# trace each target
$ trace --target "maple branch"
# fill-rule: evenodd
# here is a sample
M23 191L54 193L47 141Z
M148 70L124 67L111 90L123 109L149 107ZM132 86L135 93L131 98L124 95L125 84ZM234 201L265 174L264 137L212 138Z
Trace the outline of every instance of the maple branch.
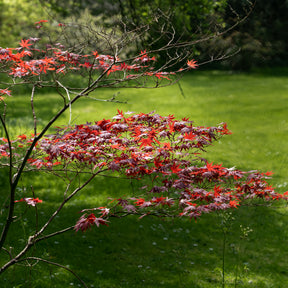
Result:
M3 126L7 140L8 144L9 154L9 181L11 187L12 185L13 179L12 181L13 175L12 177L13 173L12 169L13 165L13 155L11 142L8 130L6 125L5 118L2 117L2 115L0 115L0 120ZM1 244L0 246L1 248Z
M35 239L35 243L37 243L41 241L45 240L58 235L65 233L74 229L74 226L69 226L71 227L68 227L64 229L57 231L48 235L46 235L42 237Z
M21 252L17 253L19 254L5 264L0 269L0 274L6 270L10 266L15 264L20 261L20 260L28 251L28 250L38 242L46 239L63 233L68 231L72 229L72 227L69 227L59 231L50 234L37 239L37 237L43 233L53 220L59 213L67 202L86 186L88 184L101 172L103 172L106 170L102 170L95 173L88 178L82 185L77 188L66 198L65 198L57 209L51 216L48 220L42 227L40 230L33 235L29 237L26 245Z
M12 247L10 247L10 251L4 247L2 247L2 251L3 249L6 253L7 251L8 256L9 254L10 259L14 259L13 258L11 251Z
M59 213L67 202L73 197L96 177L100 172L98 170L98 172L91 175L82 185L77 188L66 198L63 201L58 208L51 216L49 219L42 227L39 231L33 235L33 239L35 239L44 232L49 225L52 221Z
M88 287L85 283L74 271L67 267L58 263L46 260L42 258L36 257L27 257L23 259L21 259L16 261L15 264L18 263L25 261L33 260L42 262L55 266L59 267L66 270L75 276L81 283L85 288L89 288Z
M61 81L56 80L56 81L66 92L67 97L69 101L68 103L69 107L69 113L70 111L69 116L69 120L68 125L70 125L72 116L72 113L71 100L70 96L69 91L64 85L59 82Z
M7 129L4 120L0 114L0 120L4 128L6 136L8 140L10 156L10 165L9 169L10 185L10 201L9 210L7 218L6 223L2 231L0 242L0 249L2 248L5 242L10 226L13 221L14 210L15 192L20 178L30 156L36 144L44 135L47 131L66 110L74 103L80 98L85 95L89 94L91 89L94 90L97 84L107 73L110 70L108 69L100 74L98 78L88 87L81 92L70 101L62 107L46 125L38 135L35 134L34 139L29 147L26 152L21 163L13 177L12 176L12 169L13 165L12 160L12 148L11 143ZM31 98L33 99L35 86L33 86L32 94ZM110 68L111 70L112 65L111 63Z
M0 116L0 120L3 126L8 143L9 155L9 178L10 194L10 198L9 209L7 217L5 226L3 228L0 240L0 249L2 249L9 230L10 225L13 221L14 210L15 192L16 187L14 187L13 182L13 157L11 141L9 135L5 122L1 114Z
M127 104L127 101L124 101L116 100L117 93L113 94L112 98L108 99L100 99L90 96L86 96L84 97L95 101L106 102L112 102L116 103Z
M34 209L35 207L35 233L37 233L38 229L39 219L37 218L39 218L37 205L35 205ZM33 186L31 184L32 195L33 193L33 198L36 198Z

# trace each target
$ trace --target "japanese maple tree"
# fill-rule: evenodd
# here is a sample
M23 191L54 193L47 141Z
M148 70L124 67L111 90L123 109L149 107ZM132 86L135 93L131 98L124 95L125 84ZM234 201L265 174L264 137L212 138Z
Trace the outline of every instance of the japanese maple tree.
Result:
M196 60L187 57L187 50L168 59L164 66L156 69L157 51L142 50L139 54L132 57L122 58L123 50L128 41L122 35L119 43L109 34L102 35L98 30L97 37L103 36L102 41L106 42L102 52L82 45L67 48L59 41L65 39L65 31L69 25L59 22L57 40L47 43L47 38L32 38L22 39L17 48L0 48L0 70L4 77L0 88L1 111L0 120L5 134L0 140L0 157L1 165L9 170L9 207L0 240L1 251L9 254L10 258L0 269L0 274L14 264L35 258L26 256L27 251L37 243L70 230L85 231L92 226L108 225L112 217L124 217L129 215L165 217L188 217L195 220L204 213L236 208L249 199L260 198L267 201L287 198L287 193L279 194L266 182L270 174L256 171L246 172L216 164L207 162L200 154L210 145L220 137L230 134L225 123L210 127L199 127L187 118L177 120L173 115L163 116L153 112L147 114L120 111L111 119L96 119L93 123L73 125L69 122L67 126L57 128L52 134L50 129L64 112L69 112L79 99L93 95L93 91L102 87L158 87L172 84L184 71L198 67ZM67 185L63 193L63 200L47 220L30 235L18 254L12 256L8 248L7 238L11 225L16 221L18 216L15 212L15 205L29 205L36 208L36 218L38 205L45 205L36 193L24 195L21 199L16 199L16 190L22 175L35 170L53 175L65 180ZM133 195L121 192L117 198L108 200L100 207L94 207L94 203L82 211L82 216L76 215L69 227L56 231L47 233L47 228L67 203L75 198L96 176L109 174L143 181L142 188ZM22 134L15 138L10 135L7 120L7 111L6 98L11 96L16 86L31 86L31 114L33 118L33 135ZM62 106L43 127L38 125L34 102L38 92L47 88L56 90L63 101ZM66 79L75 74L83 76L83 86L70 85ZM159 50L192 45L195 43L178 43L173 40ZM48 21L42 20L34 24L40 32ZM183 67L172 70L182 61ZM37 257L37 261L46 261Z

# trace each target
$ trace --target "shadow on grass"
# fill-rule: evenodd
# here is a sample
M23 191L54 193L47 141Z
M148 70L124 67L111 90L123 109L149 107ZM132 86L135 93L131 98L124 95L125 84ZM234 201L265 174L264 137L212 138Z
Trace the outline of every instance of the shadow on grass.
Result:
M129 217L122 219L111 218L109 227L103 226L99 228L95 227L85 233L71 231L64 234L39 243L29 252L29 256L38 256L50 261L59 263L73 270L91 287L152 287L197 287L221 287L222 275L223 235L220 227L221 219L215 214L202 216L197 222L185 219L163 220L148 217L140 220L136 217ZM287 264L286 260L288 256L287 245L287 214L284 209L276 206L269 207L243 207L231 211L235 219L227 235L225 258L226 287L249 287L284 287L288 282ZM61 268L42 263L30 262L30 267L26 266L16 265L1 275L1 287L58 287L79 286L78 280ZM93 208L97 203L97 193L101 192L106 197L111 193L113 198L125 191L129 192L130 183L107 178L98 178L88 190L84 191L80 198L63 210L57 219L52 223L51 228L47 233L73 225L80 216L79 211L84 208ZM13 247L13 254L23 246L24 241L30 234L35 224L33 216L34 210L30 208L20 221L14 223L11 237L6 244ZM57 207L56 193L61 200L61 185L57 185L60 191L52 190L46 185L50 181L42 179L41 182L46 188L39 192L44 201L38 208L40 223L45 221ZM241 240L242 232L239 225L253 229L247 240ZM35 181L35 190L41 184ZM24 208L19 206L19 213ZM49 201L49 197L55 201Z

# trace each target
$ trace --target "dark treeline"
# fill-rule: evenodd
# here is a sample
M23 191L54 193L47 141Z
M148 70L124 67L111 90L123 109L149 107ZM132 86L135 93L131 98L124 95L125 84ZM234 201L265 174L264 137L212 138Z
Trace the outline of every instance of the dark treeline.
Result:
M263 0L256 0L251 13L248 18L231 33L225 36L224 40L241 47L241 53L235 56L232 62L233 68L248 69L254 66L258 67L265 66L287 66L288 64L288 12L288 0L271 0L267 1ZM243 15L245 14L245 0L229 0L229 4L237 11ZM235 20L234 16L231 9L226 9L225 20L228 23Z
M145 25L149 25L149 33L144 33L142 39L135 43L135 49L157 49L157 45L163 45L171 36L173 30L175 40L188 41L198 40L218 33L240 21L238 25L227 33L195 46L190 53L192 57L200 61L205 61L209 58L223 54L240 51L227 61L222 61L212 65L220 65L225 68L246 70L255 67L288 65L288 16L288 0L258 0L252 3L246 0L116 0L67 0L63 1L51 0L41 0L32 3L27 0L15 0L8 3L0 2L1 9L0 16L0 26L1 46L8 45L25 34L24 24L34 20L38 16L47 18L47 13L52 19L66 20L86 18L87 13L93 17L93 21L107 27L115 25L115 18L120 19L127 24L126 29L132 29ZM21 29L12 27L21 25ZM17 10L18 17L13 16ZM165 32L159 37L164 28ZM40 5L37 9L36 2Z

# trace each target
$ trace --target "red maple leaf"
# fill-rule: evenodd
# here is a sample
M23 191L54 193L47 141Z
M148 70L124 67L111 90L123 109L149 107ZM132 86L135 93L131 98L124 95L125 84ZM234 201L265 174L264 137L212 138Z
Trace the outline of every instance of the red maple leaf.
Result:
M11 90L5 89L0 89L0 95L6 95L11 96Z
M193 58L192 60L188 60L187 63L187 64L189 68L195 69L200 65L197 64L197 60L196 62Z
M36 22L33 24L38 25L42 23L46 23L49 21L47 20L40 20Z
M30 42L29 41L31 40L27 39L28 40L22 39L20 43L19 43L22 48L25 48L30 49L29 46L33 45L28 43Z
M94 224L95 224L98 228L100 224L108 226L107 222L109 221L103 219L102 217L98 218L92 213L86 217L86 214L82 215L76 224L74 228L76 231L76 232L81 229L82 232L84 232Z
M237 201L233 200L232 199L229 203L229 205L233 208L237 208L238 205L239 207L239 203Z
M137 199L137 201L135 203L136 206L141 206L145 203L145 199L141 198Z
M188 133L185 133L184 139L193 141L196 137L196 135L192 132Z
M24 134L20 135L17 137L21 140L26 140L27 138L28 137Z
M143 146L151 146L151 143L153 143L153 140L150 138L146 139L141 139L139 142L141 143L140 148Z
M219 197L221 192L222 192L222 190L221 186L216 186L215 184L214 189L214 197Z
M174 173L178 173L178 172L182 170L180 169L179 168L180 164L176 166L176 165L174 162L173 164L170 168L173 174Z
M34 206L38 203L43 203L41 202L43 201L38 198L23 198L19 200L15 200L15 204L17 202L25 202L29 205Z
M222 135L229 135L233 133L227 128L227 124L225 122L223 125L223 130L221 132Z

